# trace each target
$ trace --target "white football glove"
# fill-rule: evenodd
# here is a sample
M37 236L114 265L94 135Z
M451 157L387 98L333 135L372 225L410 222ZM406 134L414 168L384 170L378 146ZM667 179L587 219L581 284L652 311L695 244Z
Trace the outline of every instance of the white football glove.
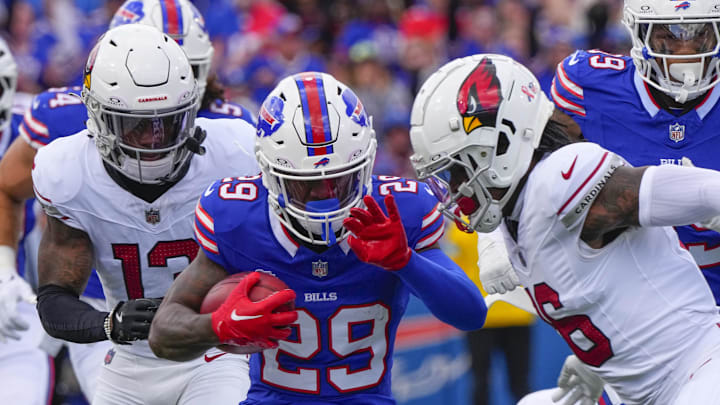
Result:
M15 250L7 246L0 246L0 342L5 342L8 338L20 340L20 331L28 330L29 326L27 322L23 320L17 310L17 304L22 300L32 303L36 303L36 297L28 283L21 277L18 274L15 267Z
M574 355L571 355L566 358L562 369L558 378L558 387L551 397L553 401L562 405L595 405L602 394L604 385L604 381L594 373Z
M502 234L498 228L496 230L485 235L480 234L478 240L478 258L479 276L482 286L488 294L503 294L514 289L520 285L519 279L510 262Z
M720 216L717 216L706 221L698 223L701 227L706 228L712 230L716 232L720 232ZM691 159L687 157L683 157L681 161L682 166L691 167L695 167Z

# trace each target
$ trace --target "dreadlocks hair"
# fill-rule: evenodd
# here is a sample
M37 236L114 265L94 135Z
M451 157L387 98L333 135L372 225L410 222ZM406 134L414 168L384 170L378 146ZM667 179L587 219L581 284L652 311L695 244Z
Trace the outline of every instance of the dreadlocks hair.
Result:
M207 77L207 86L201 102L200 110L204 110L208 109L210 105L218 99L225 100L225 90L221 83L220 83L218 79L217 74L214 73Z
M553 152L564 146L575 142L567 135L565 125L551 118L547 123L543 131L540 142L533 155L533 159L540 158L547 153Z

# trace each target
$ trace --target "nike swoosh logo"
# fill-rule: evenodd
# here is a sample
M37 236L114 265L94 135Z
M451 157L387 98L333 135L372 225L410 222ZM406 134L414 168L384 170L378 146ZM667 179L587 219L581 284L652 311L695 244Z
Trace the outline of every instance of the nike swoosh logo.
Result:
M568 180L571 176L575 166L577 159L578 156L576 155L575 159L574 159L572 164L568 170L566 171L568 172L561 172L563 179Z
M208 356L207 353L204 357L205 361L208 363L224 355L229 354L225 352L212 356Z
M244 316L238 315L234 309L230 316L232 320L237 321L247 320L256 319L262 317L262 315Z
M214 188L211 187L209 188L204 192L204 196L207 197L208 197L214 192Z
M570 60L568 61L568 65L571 66L572 66L578 63L579 61L577 58L578 52L580 51L576 51L576 52L572 54Z

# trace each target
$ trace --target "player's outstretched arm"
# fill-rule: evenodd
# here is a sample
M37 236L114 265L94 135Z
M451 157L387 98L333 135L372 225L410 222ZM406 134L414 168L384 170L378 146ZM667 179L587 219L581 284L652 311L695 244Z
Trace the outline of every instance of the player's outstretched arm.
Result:
M423 301L437 318L462 330L472 330L481 328L484 323L487 310L484 300L479 290L463 271L446 255L440 249L432 248L416 252L409 248L404 228L393 196L389 195L384 198L389 217L385 216L375 200L369 196L363 198L368 210L357 208L351 210L352 217L345 219L344 226L354 234L348 238L348 243L360 260L394 272L410 289L413 293Z
M604 246L611 238L613 234L630 226L671 226L684 225L706 221L720 214L720 172L707 169L669 165L634 168L622 166L618 168L598 195L587 216L580 237L592 247L598 248Z
M278 347L277 341L288 337L291 332L287 325L297 321L297 313L293 311L275 312L277 308L295 299L295 293L291 290L280 291L262 300L255 302L249 299L249 290L260 281L260 275L255 272L243 278L216 311L210 314L199 314L198 312L205 296L212 286L228 275L223 268L209 259L201 249L196 258L173 283L152 325L149 343L156 356L178 361L186 361L199 356L211 347L219 344L240 345L252 344L266 348Z
M24 279L18 275L16 267L16 257L17 237L20 233L23 201L33 196L31 172L35 150L23 140L17 138L0 161L0 342L8 338L19 339L18 331L27 329L28 326L17 313L17 303L22 300L34 302L35 296L30 287Z

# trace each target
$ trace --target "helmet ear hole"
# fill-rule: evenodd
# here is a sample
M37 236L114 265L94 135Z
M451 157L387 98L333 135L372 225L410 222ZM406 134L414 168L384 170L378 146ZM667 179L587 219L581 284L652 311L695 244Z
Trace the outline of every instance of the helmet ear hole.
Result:
M509 139L507 135L504 131L500 131L498 135L498 140L496 148L496 156L500 156L506 153L508 149L510 144Z

